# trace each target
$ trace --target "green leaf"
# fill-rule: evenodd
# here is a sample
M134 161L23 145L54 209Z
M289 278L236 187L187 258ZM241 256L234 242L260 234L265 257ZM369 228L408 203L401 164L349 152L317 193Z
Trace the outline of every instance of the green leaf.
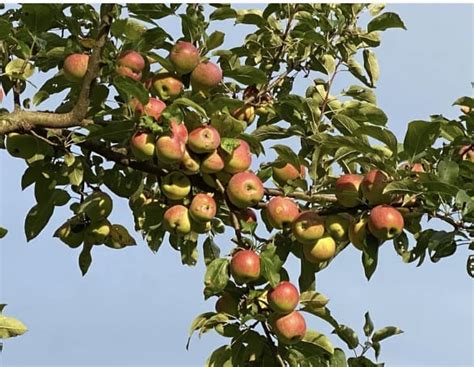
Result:
M382 31L391 28L401 28L407 30L403 22L397 14L390 12L386 12L372 19L368 24L367 28L368 32L378 31Z
M231 154L232 154L234 150L240 146L240 141L239 139L231 138L223 138L222 137L220 146L226 153Z
M367 73L368 74L372 85L376 85L375 84L379 78L379 68L376 56L373 52L368 49L363 50L364 67Z
M339 326L338 322L333 318L329 309L325 307L321 307L323 308L312 308L314 309L309 308L305 308L301 309L302 311L310 313L324 320L334 327L334 328L338 328Z
M92 257L91 253L92 247L93 246L84 244L83 248L79 256L78 261L81 272L84 277L86 274L92 262Z
M266 82L267 78L266 74L263 71L252 66L245 65L232 70L224 70L224 76L231 78L243 84L247 85L258 84Z
M197 238L185 238L185 240L181 246L180 245L181 258L182 264L185 265L192 266L196 265L198 258L197 242Z
M474 98L466 96L465 96L456 100L453 104L453 105L466 106L474 109Z
M363 356L358 357L354 358L349 358L348 361L348 366L351 367L382 367L384 366L383 362L382 364L377 364L371 361L367 358Z
M365 101L370 103L376 105L376 97L374 92L370 89L366 87L357 85L351 85L347 90L343 92L343 95L350 96L358 100Z
M228 19L235 18L237 14L236 11L229 6L222 6L210 14L209 19L212 20L223 20Z
M320 293L313 291L305 291L300 294L300 302L303 306L315 308L322 307L326 306L329 301L327 297Z
M106 239L104 244L110 248L117 249L121 249L128 246L136 246L136 241L131 236L128 231L124 226L117 224L113 224L109 235Z
M293 165L299 172L301 163L299 158L298 156L291 147L284 145L280 145L278 144L271 147L277 152L277 153L281 160L282 160L291 164L292 165Z
M4 238L7 235L8 231L8 230L2 227L0 227L0 239Z
M369 136L382 142L387 145L388 148L395 154L397 153L398 143L395 135L388 129L382 127L370 125L363 125L355 131L355 135L364 135Z
M206 48L208 51L216 48L222 45L224 41L225 34L223 32L215 31L209 37L206 42Z
M35 68L31 63L22 59L14 59L7 64L5 68L5 74L9 76L14 79L20 79L25 80L32 76L34 73Z
M34 238L42 231L49 221L52 215L54 210L54 204L50 201L44 201L46 202L39 203L32 207L28 213L25 219L25 226L24 226L27 242Z
M208 119L207 114L204 108L201 107L201 106L190 99L186 98L182 98L176 99L173 103L173 105L180 105L185 107L189 107L193 109L204 118Z
M332 332L338 335L347 345L349 349L356 349L359 344L359 339L357 335L354 330L349 327L345 325L340 325Z
M397 335L403 333L403 331L397 327L392 326L388 326L383 328L376 331L375 332L372 337L372 341L379 342L383 340L392 336Z
M432 146L435 141L438 137L440 128L440 122L429 122L418 120L409 123L406 135L404 141L404 151L410 156L412 160L418 154L425 151L427 148Z
M365 336L369 338L372 334L374 330L374 325L370 317L370 316L369 312L366 312L364 318L365 316L365 323L363 328Z
M206 361L205 366L206 367L231 367L233 366L232 359L232 349L228 346L224 345L214 351Z
M264 14L261 10L249 9L247 10L238 10L237 13L236 19L236 23L249 24L251 24L259 26L263 26L267 23L266 22L262 15Z
M329 338L322 334L312 330L308 330L305 335L303 339L304 342L307 342L312 344L320 348L331 355L334 353L334 348Z
M220 248L217 246L212 237L207 237L203 244L203 249L205 264L207 267L214 260L219 258L220 254Z
M149 100L149 95L143 84L143 83L128 77L124 76L116 76L113 81L114 86L116 87L118 91L121 95L127 97L124 99L129 100L133 97L137 98L141 104L146 105Z
M363 250L362 257L362 261L364 269L365 274L367 279L370 280L376 269L378 260L378 254L379 246L378 241L374 237L369 235L366 239L366 245Z
M459 167L457 163L452 161L449 161L444 159L438 163L437 170L439 179L444 182L453 184L457 181L459 173Z
M223 258L219 258L214 260L208 265L205 275L204 280L206 296L209 296L220 293L226 286L229 280L229 274L228 269L229 263L228 259Z
M329 367L347 367L347 363L345 354L342 349L336 348L334 351L334 353L331 357L329 363Z
M2 315L0 315L0 339L7 339L12 337L16 337L22 335L28 331L27 327L20 321L14 318Z

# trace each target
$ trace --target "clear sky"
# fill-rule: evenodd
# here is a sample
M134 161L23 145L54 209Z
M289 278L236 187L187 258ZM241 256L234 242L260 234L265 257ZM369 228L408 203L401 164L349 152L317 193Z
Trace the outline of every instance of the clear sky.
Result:
M0 225L9 229L9 234L0 244L0 302L9 304L6 314L19 316L31 330L20 338L7 341L0 362L1 366L201 366L210 352L229 341L213 333L193 339L189 352L185 348L189 324L198 313L213 310L215 299L204 302L202 297L204 266L201 259L195 268L183 267L178 254L164 243L157 255L152 254L142 240L137 247L116 251L103 246L93 249L93 265L85 278L81 277L77 264L78 250L71 250L51 236L68 213L58 209L50 224L38 238L27 245L23 230L23 218L34 203L33 190L21 191L20 182L25 165L21 160L11 159L3 150L0 154L0 188L1 210ZM428 261L418 269L412 264L403 264L390 243L381 248L379 268L370 282L366 281L360 261L360 253L351 248L345 251L318 277L317 288L331 299L329 307L340 322L352 326L362 335L363 315L369 310L377 327L395 324L406 332L383 343L381 355L387 366L474 366L473 345L473 280L466 275L465 264L468 251L463 247L453 256L434 265ZM473 68L473 5L387 5L387 10L398 12L409 30L390 30L382 34L382 47L376 49L382 74L376 91L379 104L389 116L389 125L401 140L409 120L428 118L430 114L443 114L450 117L457 116L458 110L450 105L457 97L472 94ZM122 199L114 203L113 222L127 225L133 231L132 220L127 201ZM244 33L233 28L232 22L226 20L215 25L227 34L224 47L237 44ZM307 315L309 327L329 334L331 329L319 319ZM168 32L179 37L180 31L175 22L166 20L162 23ZM297 280L296 262L289 261L290 278ZM222 236L216 240L228 249L229 236ZM347 86L348 80L343 76L334 90ZM296 92L303 93L307 85L297 86ZM330 335L336 345L343 345L340 340Z

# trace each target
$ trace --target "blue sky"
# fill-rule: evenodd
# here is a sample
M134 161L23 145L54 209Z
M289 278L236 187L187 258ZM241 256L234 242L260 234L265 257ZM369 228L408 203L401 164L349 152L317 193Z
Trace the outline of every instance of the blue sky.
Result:
M214 309L214 298L204 303L202 295L204 267L201 260L195 268L182 267L178 253L165 244L154 256L142 241L135 247L116 252L103 246L93 250L94 263L86 277L82 279L77 264L78 251L69 249L51 236L68 213L58 210L43 234L27 245L22 228L24 217L34 203L33 190L20 191L20 181L26 164L0 151L0 168L3 178L0 182L1 201L0 224L11 231L0 244L0 301L9 304L6 313L20 317L31 330L22 337L6 342L3 354L0 358L2 366L200 366L211 351L229 341L213 333L192 341L189 352L185 348L189 325L197 314ZM462 247L454 256L434 264L428 262L417 268L412 264L403 264L389 243L381 249L379 268L370 282L365 279L360 262L360 254L351 248L342 253L318 278L317 289L331 299L329 307L340 322L352 326L362 334L363 314L369 310L376 326L397 325L406 333L382 344L382 359L389 366L470 366L474 364L473 347L473 283L464 270L468 250ZM456 117L459 110L450 105L459 96L473 94L470 83L473 79L473 5L415 5L389 5L386 9L400 14L409 30L390 30L382 34L382 46L376 49L382 74L376 91L379 104L389 116L389 125L401 140L409 121L440 113L450 117ZM132 227L131 215L126 200L119 200L114 203L113 221ZM217 22L214 28L226 32L226 47L236 45L245 32L233 29L232 22ZM331 329L319 320L307 315L309 327L329 334ZM175 36L180 36L175 21L164 20L165 29ZM348 85L348 78L343 75L335 84L334 92ZM295 261L289 261L290 278L297 280L297 267ZM228 249L229 236L221 236L217 242ZM307 85L299 85L295 92L303 93ZM441 228L441 224L433 221L431 225ZM331 336L335 343L341 345L341 341Z

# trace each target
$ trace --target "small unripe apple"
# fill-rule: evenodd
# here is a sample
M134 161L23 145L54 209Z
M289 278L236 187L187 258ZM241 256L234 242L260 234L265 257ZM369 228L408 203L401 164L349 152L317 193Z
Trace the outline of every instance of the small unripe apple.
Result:
M361 183L361 189L364 196L366 198L370 205L375 205L387 203L391 201L391 194L383 194L383 191L389 182L388 177L385 173L377 169L374 169L367 173L364 177Z
M85 75L87 71L89 59L89 55L83 54L71 54L65 58L63 65L63 72L66 79L73 82L80 82Z
M350 208L355 207L361 204L360 191L360 187L363 177L359 175L353 174L346 174L338 178L335 185L335 194L339 204L345 207Z
M174 205L166 210L163 216L163 225L164 229L172 233L183 235L185 235L191 232L191 222L189 216L188 210L185 206L181 205Z
M349 230L349 239L353 246L359 250L362 251L364 247L365 240L367 236L367 217L362 217L358 220L353 220L350 225Z
M224 170L229 173L234 174L245 171L249 169L251 165L252 159L250 148L247 142L240 139L239 141L240 143L238 147L233 150L232 154L225 155L224 160Z
M133 106L135 110L140 116L144 116L144 115L153 117L157 121L159 120L163 111L166 107L166 104L162 101L158 99L154 98L149 98L148 102L144 107L138 100L134 99L129 103Z
M67 221L67 222L57 229L53 237L58 237L61 241L67 245L72 248L76 248L80 246L84 239L84 231L82 226L80 230L75 230L74 225L71 221Z
M297 241L303 244L313 244L324 235L325 230L324 223L324 218L320 216L316 213L312 211L306 211L299 214L294 220L292 224L292 232L295 237Z
M210 153L209 153L205 156L201 162L201 171L204 173L216 173L223 170L224 168L224 161L220 154L219 154L218 150L216 150Z
M232 316L237 316L238 314L238 302L236 298L231 294L227 292L225 292L217 301L215 305L215 308L216 312L220 313L224 313L228 314Z
M186 175L193 175L199 173L200 169L200 162L199 158L192 153L190 152L186 149L183 157L181 163L181 167Z
M216 150L220 145L221 140L218 131L214 127L210 126L200 126L189 133L188 141L188 145L190 149L194 152L199 154L204 153L210 153Z
M127 76L135 80L140 80L142 76L142 71L145 67L145 60L138 52L129 50L120 55L117 61L117 66L116 70L118 74L123 76Z
M325 226L327 233L337 241L345 241L348 239L348 235L350 223L350 216L341 214L337 214L335 215L331 215L325 218Z
M291 312L295 309L299 302L299 293L296 287L291 283L287 281L282 281L269 291L267 298L270 306L272 310L278 313L286 314Z
M207 91L218 86L221 81L222 81L223 75L222 71L219 66L213 63L208 61L204 61L199 63L194 69L191 74L191 84L194 90L203 91Z
M163 194L169 199L174 200L181 200L189 194L191 190L191 183L188 177L183 173L179 171L174 171L163 177L162 185L161 186Z
M272 166L272 175L274 180L281 186L288 185L289 181L293 181L299 179L304 179L305 175L305 167L301 164L299 172L292 164L281 161L276 161Z
M273 228L277 229L281 229L291 224L296 217L298 216L299 212L299 208L297 204L291 198L283 197L274 197L269 201L265 210L266 212L266 217L269 223Z
M112 200L109 195L103 192L95 192L87 197L81 205L80 212L83 212L91 221L96 222L100 221L108 217L112 211L113 205Z
M38 145L35 137L28 134L11 133L7 135L6 143L6 147L8 152L11 156L24 159L28 159L33 157L37 153L38 149Z
M259 255L255 252L251 250L241 250L234 253L231 260L230 265L230 271L236 282L241 283L248 283L257 280L260 276L260 259Z
M474 163L474 144L470 144L472 145L465 145L461 147L459 151L459 155L461 156L462 160L468 161Z
M199 62L199 51L192 43L183 41L178 41L173 47L170 53L169 58L176 72L180 75L187 74L193 71Z
M330 235L325 235L312 244L303 244L303 252L305 257L309 262L314 263L318 263L329 260L335 255L336 247L336 242Z
M180 162L184 158L185 152L185 144L178 137L174 136L162 135L156 142L156 153L158 160L166 164L172 164Z
M229 180L226 191L230 201L237 207L241 209L255 205L262 200L264 193L264 188L260 179L253 172L240 172L235 175Z
M189 208L189 212L192 218L196 221L201 222L205 222L209 221L215 217L217 210L217 206L215 201L213 197L207 194L200 193L200 194L195 195L191 203Z
M152 83L153 89L160 99L167 101L175 98L179 96L184 90L184 86L181 80L177 77L171 73L158 73L154 78Z
M378 239L383 241L395 238L401 234L404 228L404 221L403 217L399 211L391 206L387 205L378 205L371 210L370 215L368 221L368 228L371 233Z
M85 244L102 244L110 234L111 228L110 222L106 220L102 220L97 222L93 222L86 228L84 240Z
M132 137L130 143L130 147L132 152L136 159L142 161L152 159L155 153L155 138L153 134L141 131L137 131Z
M301 341L304 337L306 333L306 323L304 317L298 311L294 311L286 315L274 314L271 318L270 322L272 330L277 336L279 341L284 344L291 345L295 344Z

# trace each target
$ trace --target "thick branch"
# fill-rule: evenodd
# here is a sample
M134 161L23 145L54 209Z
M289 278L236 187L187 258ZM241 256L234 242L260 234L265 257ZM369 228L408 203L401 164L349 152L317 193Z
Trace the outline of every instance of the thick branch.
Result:
M95 46L89 59L88 68L83 80L78 99L72 111L65 113L36 112L17 110L11 113L0 116L0 134L6 134L10 132L24 130L30 130L35 127L58 128L58 129L79 126L83 126L89 121L85 119L89 106L89 97L92 84L98 76L100 71L100 65L102 52L106 43L108 34L112 20L111 12L113 8L114 4L103 4L101 7L101 22L99 27L99 31Z

